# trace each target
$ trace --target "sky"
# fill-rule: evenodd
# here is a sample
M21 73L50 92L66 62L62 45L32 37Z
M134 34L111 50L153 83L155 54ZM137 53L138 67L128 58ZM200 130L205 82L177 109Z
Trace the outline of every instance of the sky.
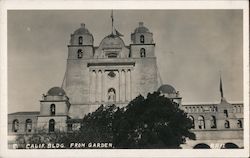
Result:
M220 74L222 75L224 95L228 101L239 102L243 102L243 19L242 10L114 10L114 25L117 30L124 35L123 39L126 45L131 44L130 35L138 25L140 21L153 33L153 37L156 44L155 52L159 71L164 84L171 84L178 91L183 98L183 104L194 103L204 103L219 102L220 98L219 84ZM99 46L101 40L111 32L111 10L50 10L13 10L8 12L7 22L8 28L7 38L8 46L8 113L20 111L39 111L42 94L46 94L51 87L57 86L61 86L66 68L67 50L71 34L80 27L80 23L84 23L88 29L94 36L94 45Z

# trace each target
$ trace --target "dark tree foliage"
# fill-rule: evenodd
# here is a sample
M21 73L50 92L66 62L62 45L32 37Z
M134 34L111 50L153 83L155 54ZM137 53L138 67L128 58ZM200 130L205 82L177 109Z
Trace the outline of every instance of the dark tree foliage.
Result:
M45 139L41 137L34 137L25 142L50 142L63 143L67 149L71 142L88 143L113 143L114 148L126 148L130 149L132 148L136 149L143 148L180 148L180 144L184 143L186 138L195 139L195 135L190 132L192 125L192 121L188 119L186 113L178 107L178 105L167 98L161 95L157 91L152 94L148 94L147 99L140 95L130 102L126 107L120 108L114 105L108 105L104 106L102 105L94 112L87 115L83 118L82 124L80 130L72 133L55 133Z
M185 139L183 138L187 137L191 139L195 139L195 135L188 130L191 129L192 123L190 119L188 119L186 113L178 107L178 105L166 97L162 96L157 91L152 94L148 94L147 98L145 99L141 96L139 96L130 102L124 111L117 111L114 115L116 119L113 120L114 144L116 148L179 148L180 144L184 143Z
M162 96L157 91L152 94L148 94L146 99L140 95L130 102L126 107L122 108L117 107L114 105L105 106L101 106L94 112L86 116L83 121L83 125L81 129L81 135L85 136L84 141L95 142L112 142L115 148L179 148L180 144L184 143L186 137L191 139L195 139L195 135L188 130L192 128L192 123L190 119L188 119L186 113L178 107L178 105L166 97Z
M79 131L76 131L72 133L69 133L62 139L64 144L66 145L66 148L68 148L71 142L76 142L89 144L87 143L108 143L112 142L113 138L112 128L113 116L117 108L115 105L111 105L105 106L105 108L102 104L96 111L92 113L87 115L83 118L83 122Z

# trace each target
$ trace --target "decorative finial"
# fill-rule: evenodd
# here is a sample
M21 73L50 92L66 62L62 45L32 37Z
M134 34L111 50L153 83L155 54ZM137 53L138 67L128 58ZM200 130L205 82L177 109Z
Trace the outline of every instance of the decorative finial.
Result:
M111 30L112 28L111 33L113 36L114 32L114 28L113 23L114 23L113 10L111 12L112 27Z
M83 23L81 23L81 27L85 28L85 24Z
M143 22L139 22L139 27L143 27L144 23Z

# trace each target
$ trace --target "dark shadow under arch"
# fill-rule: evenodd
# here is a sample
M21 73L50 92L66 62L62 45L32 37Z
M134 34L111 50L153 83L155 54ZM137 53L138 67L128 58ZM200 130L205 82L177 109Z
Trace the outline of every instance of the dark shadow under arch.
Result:
M201 143L196 145L192 148L195 149L211 149L210 146L204 143Z
M233 143L226 143L224 147L226 149L235 149L239 148L239 146Z

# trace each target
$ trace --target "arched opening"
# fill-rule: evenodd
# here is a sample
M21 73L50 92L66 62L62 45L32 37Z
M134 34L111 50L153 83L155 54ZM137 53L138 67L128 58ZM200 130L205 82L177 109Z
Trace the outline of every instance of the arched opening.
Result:
M108 91L108 101L111 102L115 102L116 98L116 92L114 88L110 88Z
M228 117L228 110L224 110L224 116L227 117Z
M55 106L55 104L51 104L50 107L50 113L53 117L54 116L56 111Z
M27 132L31 132L32 130L32 120L31 119L27 119L25 125L25 131Z
M196 107L193 107L193 108L192 112L195 113L196 111Z
M192 113L192 107L189 107L189 112Z
M191 120L192 124L191 128L193 128L194 130L195 126L194 117L190 115L189 118Z
M192 148L195 149L210 149L210 146L204 143L201 143L196 145Z
M83 53L82 49L79 49L77 53L78 60L79 59L83 57Z
M217 127L216 123L216 119L215 116L212 115L210 118L210 127L212 128L216 128Z
M230 128L230 124L228 120L225 120L224 127L226 128Z
M240 147L233 143L226 143L224 147L226 149L235 149Z
M118 57L118 53L116 52L110 52L105 55L109 58L117 58Z
M54 132L55 130L55 120L54 119L50 119L49 122L49 132Z
M140 43L144 43L145 42L144 35L141 35L140 38Z
M141 48L140 51L140 55L142 58L146 57L146 52L144 48Z
M238 106L237 108L237 112L240 113L241 113L241 106Z
M83 43L83 37L81 35L78 39L79 46L80 45L84 44Z
M240 120L237 121L237 126L238 128L242 128L242 121Z
M12 130L14 132L18 132L19 128L19 122L16 118L14 121L13 119Z
M198 128L201 129L205 129L205 120L203 116L199 116L198 119Z
M237 107L235 105L233 108L233 113L236 113L237 111Z
M202 111L204 110L202 106L200 108L200 112L204 112Z

